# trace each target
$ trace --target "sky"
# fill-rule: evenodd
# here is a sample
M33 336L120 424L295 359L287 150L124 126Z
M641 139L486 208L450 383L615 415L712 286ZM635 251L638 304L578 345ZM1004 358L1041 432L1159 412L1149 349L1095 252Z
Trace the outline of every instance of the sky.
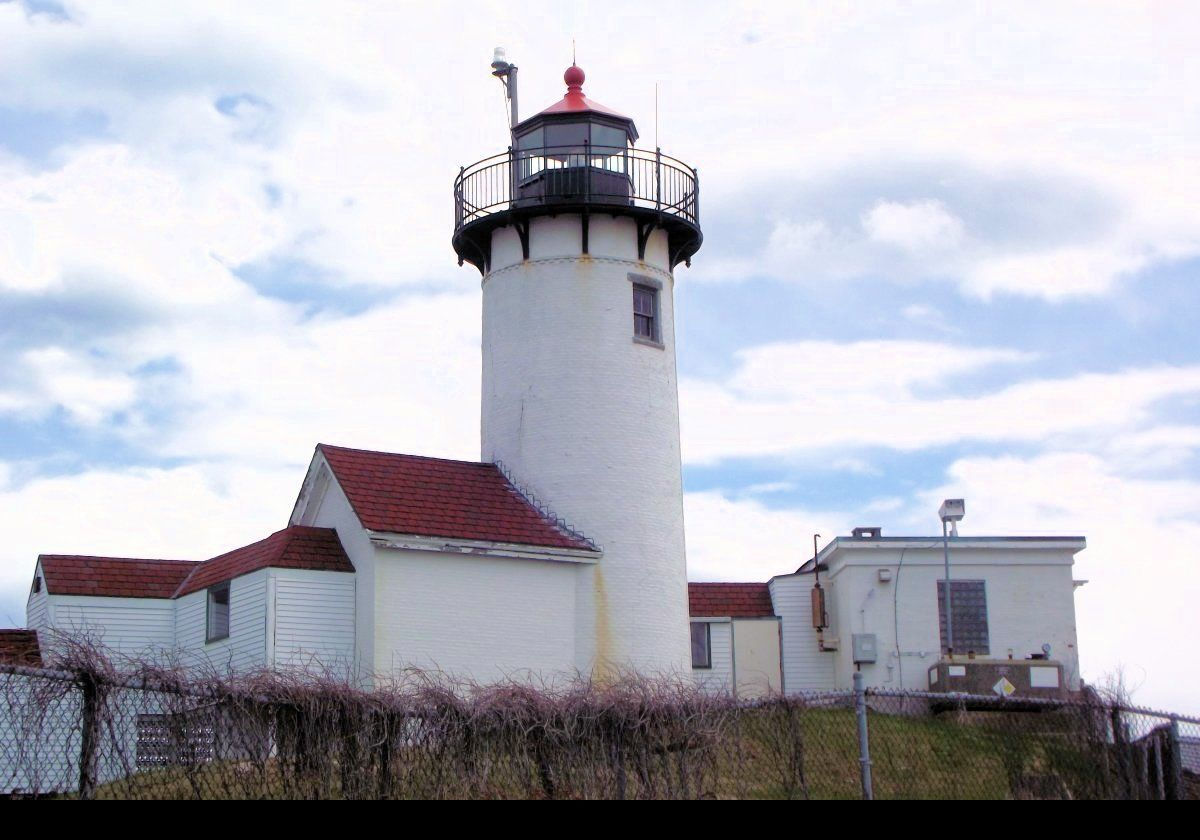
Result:
M283 528L316 442L465 459L479 458L480 276L451 251L452 182L460 167L506 148L506 104L488 65L498 44L519 67L523 116L558 100L573 40L589 96L637 119L643 142L699 168L705 245L675 285L689 574L696 580L759 580L794 570L810 553L813 532L827 540L857 525L882 525L885 535L934 535L943 497L967 499L962 535L1085 535L1074 571L1082 673L1097 684L1121 674L1141 704L1200 712L1200 670L1177 647L1200 630L1200 285L1200 57L1200 7L1185 2L639 3L409 3L5 2L0 7L0 627L19 625L38 552L203 559Z

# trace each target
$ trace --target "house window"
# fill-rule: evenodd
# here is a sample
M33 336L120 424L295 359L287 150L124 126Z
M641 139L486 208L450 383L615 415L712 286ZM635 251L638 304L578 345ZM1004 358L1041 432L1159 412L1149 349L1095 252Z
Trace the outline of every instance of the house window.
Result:
M712 668L711 653L711 641L710 624L706 622L694 622L690 624L691 634L691 649L692 667L696 669L708 669Z
M207 607L206 642L212 642L228 638L229 634L230 610L230 583L226 582L209 588L207 592Z
M951 580L954 642L955 653L989 654L989 639L985 582L981 580ZM945 612L945 581L939 580L937 584L941 647L943 653L948 652Z
M638 284L633 284L633 295L634 337L656 343L660 341L660 321L658 311L658 290L649 286Z

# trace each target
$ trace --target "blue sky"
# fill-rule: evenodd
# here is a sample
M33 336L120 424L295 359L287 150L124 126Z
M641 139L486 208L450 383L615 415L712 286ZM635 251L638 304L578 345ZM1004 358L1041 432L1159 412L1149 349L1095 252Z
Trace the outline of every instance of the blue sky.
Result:
M941 497L967 497L963 534L1085 534L1090 544L1076 564L1079 639L1086 678L1123 673L1143 703L1200 709L1200 676L1183 674L1167 640L1196 630L1200 583L1192 546L1200 542L1200 285L1200 162L1200 69L1193 57L1200 19L1187 5L1067 3L757 4L472 4L471 11L412 4L246 4L40 3L0 1L0 491L0 624L21 624L30 571L38 551L204 558L281 527L316 441L469 459L478 456L479 276L450 251L451 183L460 166L505 147L504 101L486 66L497 43L520 65L523 114L557 100L574 38L590 96L636 117L644 141L700 168L705 246L676 284L689 566L696 579L761 579L798 566L814 531L830 536L867 523L892 534L935 532Z

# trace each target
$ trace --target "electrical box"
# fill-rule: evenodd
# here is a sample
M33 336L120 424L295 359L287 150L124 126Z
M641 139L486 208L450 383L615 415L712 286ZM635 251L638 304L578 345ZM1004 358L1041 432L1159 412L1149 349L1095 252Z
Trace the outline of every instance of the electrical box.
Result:
M877 639L876 634L852 634L852 641L853 663L858 664L870 664L877 662Z
M812 623L814 628L818 630L822 630L829 626L828 618L826 610L825 592L818 583L811 589L811 603Z
M995 697L995 702L1007 701L1009 705L1024 698L1065 699L1068 689L1061 663L1045 659L1033 660L956 659L952 661L943 659L928 668L930 692L960 693L976 697L967 708L986 708L988 699Z

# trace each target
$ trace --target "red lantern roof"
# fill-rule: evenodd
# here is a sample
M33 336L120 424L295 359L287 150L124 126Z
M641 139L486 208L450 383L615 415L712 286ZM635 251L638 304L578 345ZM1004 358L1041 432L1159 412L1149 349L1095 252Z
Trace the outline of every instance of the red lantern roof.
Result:
M540 112L531 119L546 115L592 112L614 117L631 122L631 118L617 112L586 97L583 93L582 86L586 78L583 70L573 63L565 72L563 77L567 87L567 92L561 100Z

